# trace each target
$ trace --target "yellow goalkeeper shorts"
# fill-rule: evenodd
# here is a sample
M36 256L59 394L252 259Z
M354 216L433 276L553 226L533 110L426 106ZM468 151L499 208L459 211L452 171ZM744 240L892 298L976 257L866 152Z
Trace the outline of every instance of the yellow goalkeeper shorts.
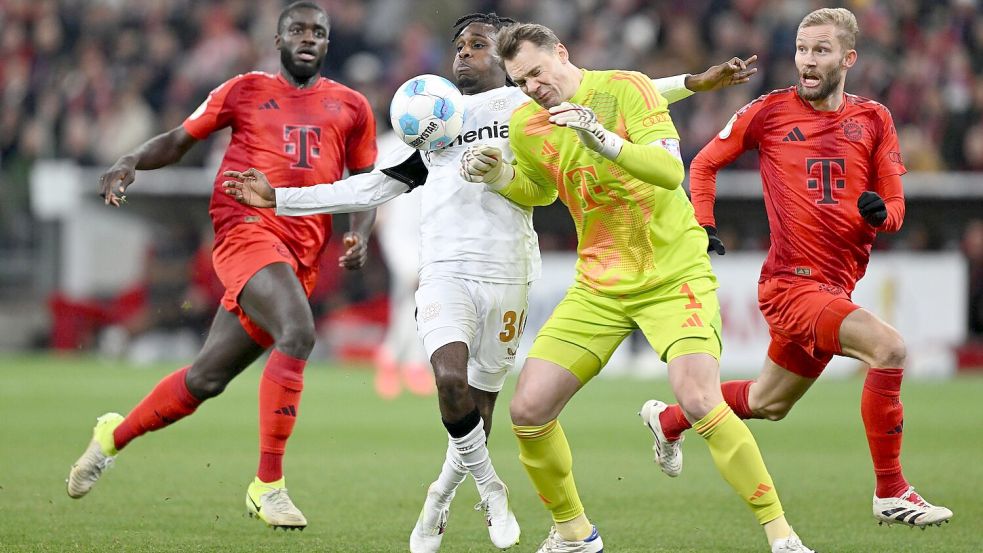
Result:
M719 359L721 351L721 323L716 278L711 274L658 287L646 292L625 297L602 296L579 283L573 285L539 332L528 356L553 362L571 371L584 384L598 374L621 342L635 329L640 329L664 363L684 354L705 353Z

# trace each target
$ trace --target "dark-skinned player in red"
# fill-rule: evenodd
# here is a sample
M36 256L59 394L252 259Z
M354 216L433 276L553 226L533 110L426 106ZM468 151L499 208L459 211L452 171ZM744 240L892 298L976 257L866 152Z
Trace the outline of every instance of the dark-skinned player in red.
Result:
M329 214L278 219L272 211L239 204L221 191L222 173L233 167L255 166L294 187L339 180L346 168L353 174L371 171L376 158L375 123L369 103L362 94L319 75L328 47L329 19L322 7L310 2L295 2L281 12L274 41L282 63L278 74L254 72L234 77L212 91L202 105L177 128L153 138L122 158L101 176L100 185L105 204L120 207L137 171L154 169L177 163L189 149L215 131L231 126L231 141L219 169L209 210L215 231L213 265L226 290L204 345L192 364L165 377L125 418L113 412L98 418L90 445L71 470L67 486L70 497L84 497L126 444L144 433L163 428L193 413L202 402L221 393L229 382L271 347L259 386L260 459L256 477L247 489L247 510L274 528L304 528L308 521L288 496L283 475L283 456L299 410L305 364L315 342L315 326L308 298L317 280L319 259L332 230ZM352 229L344 238L347 249L338 262L347 269L359 269L366 261L368 237L376 214L372 211L352 216Z
M823 8L806 15L797 29L795 62L799 78L796 86L766 94L741 109L691 164L691 194L698 222L709 232L709 250L724 255L724 245L716 235L713 211L717 171L748 150L757 150L772 242L759 279L759 304L772 336L764 368L757 379L722 383L723 397L739 417L781 420L812 385L834 355L850 356L869 365L861 397L861 412L876 478L872 515L884 524L900 523L919 528L948 521L952 511L926 502L903 477L900 459L904 414L900 394L906 350L901 335L883 320L852 302L851 294L866 269L877 231L896 232L901 226L905 209L901 175L906 173L892 116L886 107L874 101L843 92L846 73L857 61L855 42L859 29L854 15L846 9ZM675 477L682 470L681 433L690 426L678 406L650 400L643 409L642 418L656 436L656 458L665 473Z

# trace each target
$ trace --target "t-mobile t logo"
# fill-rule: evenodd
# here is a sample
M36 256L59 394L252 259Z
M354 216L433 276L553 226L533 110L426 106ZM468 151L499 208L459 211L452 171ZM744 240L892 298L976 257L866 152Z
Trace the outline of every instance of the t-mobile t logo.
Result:
M321 127L302 125L284 125L284 152L289 155L293 155L298 154L296 163L290 167L297 169L312 169L311 160L319 158L320 150L319 143L321 135Z

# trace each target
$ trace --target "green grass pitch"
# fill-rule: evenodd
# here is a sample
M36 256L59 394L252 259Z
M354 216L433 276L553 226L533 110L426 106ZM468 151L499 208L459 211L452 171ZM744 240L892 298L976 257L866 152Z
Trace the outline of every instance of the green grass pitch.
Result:
M88 497L72 501L63 490L68 468L86 445L96 416L111 409L125 413L173 366L142 369L87 358L1 357L0 362L0 551L181 551L276 552L285 551L372 552L404 551L427 487L439 469L446 443L434 398L406 397L388 403L374 397L370 371L317 365L309 366L301 414L285 462L291 496L311 522L305 532L274 532L244 515L244 493L257 461L256 400L259 366L251 367L219 397L204 404L195 415L174 426L134 441ZM903 393L906 410L905 475L930 499L954 509L953 523L924 531L877 526L870 513L873 478L859 413L860 379L820 381L784 422L750 422L780 492L789 520L808 544L821 552L975 552L983 550L983 378L962 378L945 381L907 381ZM750 513L716 473L704 444L694 433L685 444L685 471L677 480L664 477L652 461L651 440L635 413L647 397L669 397L666 381L598 379L576 397L561 418L573 448L577 481L588 512L611 552L766 552L767 546ZM513 551L535 551L551 524L519 464L506 408L514 380L508 382L501 398L490 445L496 468L511 488L514 509L522 527L522 541ZM469 479L456 496L442 552L492 552L480 513L471 510L478 497Z

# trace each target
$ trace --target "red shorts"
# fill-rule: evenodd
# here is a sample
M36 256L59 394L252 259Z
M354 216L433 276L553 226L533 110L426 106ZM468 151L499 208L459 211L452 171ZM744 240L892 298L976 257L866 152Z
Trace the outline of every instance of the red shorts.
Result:
M834 355L840 354L839 329L844 318L859 307L852 302L848 294L841 287L805 279L777 277L759 283L758 293L759 307L769 327L771 339L768 354L772 361L793 373L809 378L818 377Z
M224 308L238 317L244 329L257 344L267 348L273 344L273 339L265 330L248 318L239 305L238 298L249 279L267 265L280 262L289 264L293 269L305 291L309 297L317 281L319 268L301 265L288 247L273 233L256 225L248 224L240 224L226 233L220 242L215 243L212 254L214 270L226 289L221 302Z

